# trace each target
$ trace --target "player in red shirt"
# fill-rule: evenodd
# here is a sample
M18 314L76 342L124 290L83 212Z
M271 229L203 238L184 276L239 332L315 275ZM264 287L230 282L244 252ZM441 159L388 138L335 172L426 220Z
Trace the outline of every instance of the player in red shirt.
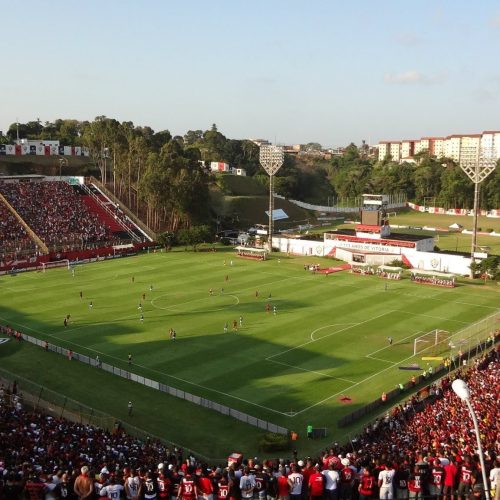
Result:
M314 466L315 472L310 475L308 483L309 487L309 500L323 500L324 482L324 478L320 471L320 465L318 464Z

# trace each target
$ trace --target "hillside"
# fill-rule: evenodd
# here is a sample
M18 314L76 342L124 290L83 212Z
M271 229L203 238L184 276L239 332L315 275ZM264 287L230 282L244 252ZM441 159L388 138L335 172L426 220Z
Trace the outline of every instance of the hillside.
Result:
M59 156L0 156L0 175L22 175L35 174L52 176L59 175L95 175L99 173L94 166L92 161L89 157L73 156L75 157L67 156L63 157L68 161L68 166L63 166L60 173Z

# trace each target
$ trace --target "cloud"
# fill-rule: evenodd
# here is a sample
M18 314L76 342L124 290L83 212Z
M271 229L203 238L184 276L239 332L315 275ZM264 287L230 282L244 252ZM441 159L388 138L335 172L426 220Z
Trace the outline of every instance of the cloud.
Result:
M439 84L444 82L447 78L446 74L443 73L435 75L427 76L415 70L405 72L401 73L389 73L385 74L384 79L385 82L391 84L410 85L414 84L427 85Z

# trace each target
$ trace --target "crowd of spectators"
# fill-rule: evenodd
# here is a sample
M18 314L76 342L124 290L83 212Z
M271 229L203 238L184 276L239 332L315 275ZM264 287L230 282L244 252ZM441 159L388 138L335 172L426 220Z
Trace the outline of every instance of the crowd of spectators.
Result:
M32 182L0 182L0 191L34 232L50 249L66 251L91 247L100 242L111 242L116 240L112 233L99 219L96 215L90 212L77 193L68 183L60 181L34 181Z
M472 422L464 405L450 389L451 380L447 378L433 388L432 403L423 407L416 396L366 428L364 432L346 445L335 444L315 457L298 457L296 451L287 459L260 460L252 458L239 462L206 464L181 449L150 440L140 441L124 433L118 424L112 432L79 423L74 423L24 409L18 399L9 398L8 389L3 386L0 391L0 499L15 500L21 498L54 500L59 498L78 499L94 499L100 496L113 500L120 498L154 500L158 499L207 500L271 499L286 500L364 500L372 498L423 498L480 499L484 493ZM480 358L466 371L455 374L467 382L471 390L473 405L479 417L486 466L493 489L500 480L498 411L500 351L494 348Z
M22 225L0 199L0 268L6 263L14 261L24 258L25 255L32 255L36 254L37 248L35 244L31 239Z

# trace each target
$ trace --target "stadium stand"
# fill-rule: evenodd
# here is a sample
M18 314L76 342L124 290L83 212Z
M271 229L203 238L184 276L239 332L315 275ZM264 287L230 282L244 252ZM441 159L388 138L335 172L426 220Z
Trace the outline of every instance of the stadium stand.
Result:
M300 473L304 479L300 492L291 495L295 499L355 500L379 497L377 479L391 477L389 486L379 481L380 486L390 488L391 495L383 498L481 498L481 473L471 421L461 402L451 390L451 378L444 378L439 385L432 386L433 396L425 407L416 396L366 428L363 433L344 446L334 445L314 458L307 457L302 460L294 453L292 458L259 461L255 458L231 464L208 464L184 454L183 450L152 440L140 441L124 433L118 423L111 432L79 423L74 423L24 409L17 387L0 387L0 498L14 500L26 497L37 499L76 498L73 488L83 466L83 478L90 477L94 492L87 498L96 498L100 495L117 500L121 497L150 499L163 498L197 499L184 493L183 486L190 481L197 485L199 499L288 498L295 480L286 481L288 475ZM462 378L469 384L475 409L479 416L487 473L492 472L493 484L499 476L498 443L499 430L498 411L500 350L496 347L476 360L471 368L453 375ZM442 495L441 486L452 481L448 495ZM131 493L132 482L139 488L139 495ZM316 479L321 483L319 492L313 490ZM437 491L435 487L436 476L442 480ZM335 495L327 488L334 483L336 487ZM128 484L125 491L115 485ZM116 497L109 494L118 491ZM359 493L360 483L364 489Z
M51 250L68 250L78 248L84 248L91 244L118 241L118 239L107 226L100 221L98 216L90 212L72 187L65 182L49 181L39 181L26 183L20 182L0 183L0 191L28 225Z
M6 206L0 200L0 268L2 262L15 260L19 255L27 253L35 254L38 249L26 232L24 228L21 224Z

